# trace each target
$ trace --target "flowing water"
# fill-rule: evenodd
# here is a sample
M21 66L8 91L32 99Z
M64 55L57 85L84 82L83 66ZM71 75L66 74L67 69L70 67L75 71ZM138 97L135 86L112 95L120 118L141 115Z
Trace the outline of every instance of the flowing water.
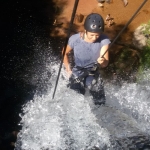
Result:
M150 103L149 92L150 87L148 76L146 76L138 83L127 83L125 82L118 86L106 81L105 83L106 105L102 106L95 106L90 95L88 93L84 96L72 90L67 87L68 81L64 68L62 69L54 100L52 97L59 67L59 59L51 53L51 55L40 55L40 59L44 58L44 71L36 78L41 78L39 84L40 86L34 95L33 99L27 101L22 107L22 113L20 113L21 120L20 125L22 128L18 135L16 145L16 150L66 150L88 150L97 149L104 150L139 149L150 149L150 143L149 139L150 131L150 114L149 107ZM49 53L52 51L51 42L48 45ZM36 47L36 49L44 48L42 46ZM35 77L35 73L34 72L32 83ZM149 75L150 73L146 72L145 74ZM38 64L34 67L38 68Z

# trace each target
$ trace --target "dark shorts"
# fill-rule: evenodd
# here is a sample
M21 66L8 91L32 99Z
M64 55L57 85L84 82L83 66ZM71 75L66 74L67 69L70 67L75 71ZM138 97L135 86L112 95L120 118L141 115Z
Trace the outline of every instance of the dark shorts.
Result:
M80 81L80 82L72 77L69 80L70 82L68 86L71 88L69 89L72 89L84 95L85 93L85 88L89 88L89 91L93 98L93 100L96 106L97 105L105 104L105 97L104 86L103 81L100 76L100 74L98 77L94 77L92 78L89 76L88 76ZM91 79L91 83L90 81ZM90 83L92 84L89 84Z

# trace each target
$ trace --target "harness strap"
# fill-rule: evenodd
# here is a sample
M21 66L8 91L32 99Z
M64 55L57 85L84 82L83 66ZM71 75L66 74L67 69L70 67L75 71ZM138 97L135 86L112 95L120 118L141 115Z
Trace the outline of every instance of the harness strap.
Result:
M85 36L85 33L84 32L80 32L80 38L84 40Z
M75 77L75 79L78 83L84 79L85 77L90 76L97 76L98 72L98 68L97 70L98 66L96 64L91 68L85 68L78 66L76 66L77 69L82 71L82 73L79 77Z

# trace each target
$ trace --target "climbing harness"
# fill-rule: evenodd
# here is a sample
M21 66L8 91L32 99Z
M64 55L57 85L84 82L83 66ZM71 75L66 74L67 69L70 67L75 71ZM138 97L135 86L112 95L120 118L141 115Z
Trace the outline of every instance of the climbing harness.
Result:
M78 75L75 75L77 74L73 72L72 75L69 80L69 84L66 86L69 87L72 89L74 89L78 91L78 88L81 89L89 88L87 89L91 90L97 86L95 85L99 85L98 83L102 80L98 80L100 79L99 69L97 68L99 68L99 64L94 64L93 67L87 68L85 68L77 66L74 67L75 69L78 73ZM82 94L84 94L83 91ZM98 90L98 87L97 88Z
M76 76L74 73L73 76L74 80L79 83L80 82L86 77L89 76L93 76L97 74L99 65L100 64L96 63L92 66L94 67L87 68L78 66L73 67L75 68L79 71L81 72L79 76Z

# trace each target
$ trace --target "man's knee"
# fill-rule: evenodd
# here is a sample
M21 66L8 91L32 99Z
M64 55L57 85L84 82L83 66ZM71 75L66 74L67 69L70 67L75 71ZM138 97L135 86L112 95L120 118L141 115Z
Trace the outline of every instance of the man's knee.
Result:
M69 81L68 88L69 86L71 90L72 89L78 92L79 93L83 94L84 96L85 92L85 89L83 85L82 80L81 82L77 82L74 78L70 78Z

